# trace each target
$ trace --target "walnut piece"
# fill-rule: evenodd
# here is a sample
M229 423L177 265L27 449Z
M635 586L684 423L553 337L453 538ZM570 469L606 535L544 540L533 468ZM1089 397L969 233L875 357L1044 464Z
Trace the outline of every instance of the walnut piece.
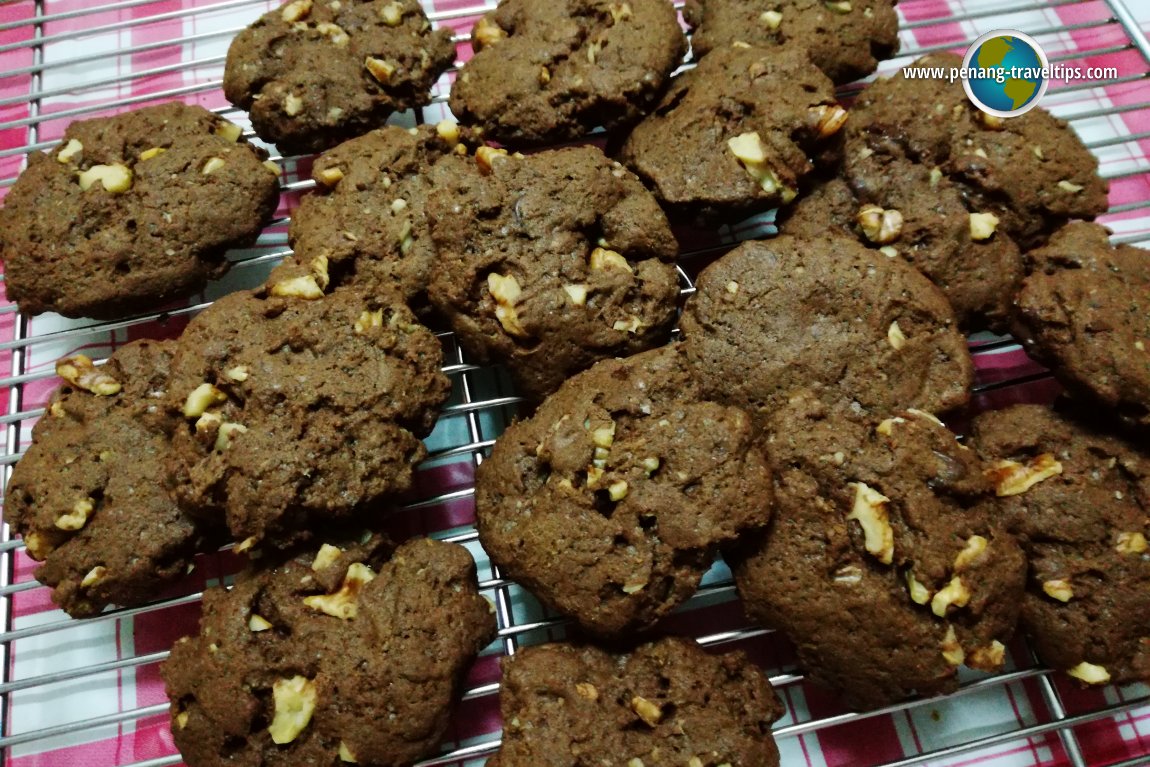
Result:
M389 61L369 56L365 57L364 66L375 80L382 84L386 84L397 69L396 65Z
M147 161L159 156L167 151L165 148L159 147L153 147L141 152L139 156L139 162Z
M893 530L890 525L888 512L886 506L891 500L862 482L850 484L854 491L854 498L851 511L847 516L847 520L858 520L864 532L864 543L866 550L883 564L891 564L893 557Z
M1140 532L1122 532L1117 536L1116 550L1121 554L1141 554L1146 552L1150 547L1145 536Z
M254 613L250 615L248 622L248 627L251 632L256 633L262 632L273 628L272 624L260 615Z
M838 104L816 106L808 108L807 123L817 135L819 139L826 139L836 134L841 130L848 118L848 112Z
M562 286L573 304L579 306L585 305L588 293L588 287L584 284L570 284Z
M945 660L950 664L954 666L959 666L963 664L965 660L965 654L961 646L957 640L955 630L953 625L949 625L945 636L942 642L942 654Z
M477 51L485 47L497 44L507 37L507 33L499 25L489 18L485 17L479 20L474 29L472 38L473 44Z
M316 572L319 572L334 564L339 558L343 552L337 547L326 543L321 546L314 559L311 565L311 569Z
M1104 684L1110 681L1110 673L1102 666L1083 661L1067 671L1068 675L1088 684Z
M981 563L985 558L985 553L988 547L988 542L986 538L979 535L973 535L968 538L964 547L956 556L954 563L954 571L960 572Z
M1033 458L1025 464L1007 459L997 461L984 472L994 485L997 496L1002 497L1022 494L1039 482L1062 473L1062 464L1050 453L1043 453Z
M90 358L82 354L76 354L57 361L55 368L57 375L74 386L99 396L110 396L121 392L121 384L113 377L95 366Z
M242 127L225 119L221 119L215 126L213 132L227 140L234 143L238 141L242 134Z
M114 163L107 165L95 165L79 174L78 181L81 189L87 191L98 181L104 190L112 194L120 194L128 191L132 187L133 175L131 169L119 163Z
M182 412L186 418L199 418L212 406L226 401L227 397L221 390L209 383L202 383L186 397Z
M945 617L950 606L960 608L967 605L971 596L970 590L959 576L955 575L951 579L949 583L935 594L931 601L931 610L937 617Z
M1005 646L997 640L993 640L990 645L976 649L970 654L968 665L974 668L988 671L992 671L1001 667L1005 660Z
M403 7L401 3L392 1L386 4L379 11L380 19L388 26L393 27L397 26L402 22L403 14Z
M95 508L94 499L87 497L74 502L71 513L64 514L57 518L54 523L57 528L67 531L77 531L83 528L93 513Z
M493 172L495 159L501 157L507 157L508 153L506 149L498 148L487 146L481 146L476 151L475 155L477 164L481 172L485 174Z
M905 335L899 326L897 321L893 321L889 327L887 335L888 342L893 349L898 351L905 347L907 340Z
M298 21L304 18L310 13L312 6L312 0L295 0L284 6L281 12L281 17L283 21L290 24Z
M727 144L729 149L748 174L766 194L778 194L783 203L787 204L794 200L798 191L786 187L775 172L767 164L766 146L757 132L747 132L727 140Z
M514 275L503 276L493 272L488 275L487 281L489 291L496 303L495 316L505 331L511 335L522 338L530 336L520 322L515 305L522 293L522 289Z
M358 596L363 586L375 578L375 573L363 563L355 563L349 566L339 590L333 594L308 596L303 599L303 605L339 619L347 620L355 618L358 612Z
M282 106L284 113L290 117L295 116L301 113L303 108L303 99L293 94L289 94L284 98Z
M226 161L218 157L213 157L208 159L200 171L204 175L210 175L225 167Z
M909 594L913 602L920 605L926 605L930 600L932 595L929 589L915 578L911 571L907 571L905 576Z
M631 707L648 726L653 727L657 726L662 719L663 715L661 707L655 703L641 696L636 695L632 697L630 703Z
M782 14L776 10L769 10L760 14L758 22L771 31L776 31L781 24L782 18Z
M983 241L988 239L994 235L1000 219L992 213L969 213L969 229L972 240L977 241Z
M1045 594L1054 599L1065 603L1070 601L1074 595L1072 586L1069 580L1065 579L1051 579L1043 582L1042 587Z
M82 588L87 588L95 585L105 578L106 573L106 569L102 564L94 567L85 575L80 584Z
M56 156L57 161L63 164L71 162L83 149L82 143L76 139L70 139L59 151Z
M315 682L302 676L295 676L289 679L277 679L273 684L273 693L274 715L268 730L274 743L281 745L290 743L307 727L315 710L318 696Z
M592 250L589 259L589 264L591 269L595 271L610 270L624 271L630 274L634 274L631 266L623 255L615 251L601 247L597 247Z
M903 224L903 216L898 210L886 209L873 204L862 206L856 216L856 220L866 239L875 244L886 245L896 241L900 236Z
M334 187L338 182L344 178L344 173L342 169L337 166L332 166L320 170L314 175L314 179L320 184L329 188Z

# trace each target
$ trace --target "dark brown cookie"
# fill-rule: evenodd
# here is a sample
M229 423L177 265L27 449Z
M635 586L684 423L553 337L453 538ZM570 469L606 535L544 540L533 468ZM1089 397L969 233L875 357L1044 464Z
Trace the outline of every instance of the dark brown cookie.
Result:
M309 537L319 525L351 515L361 506L410 487L413 467L426 455L419 438L428 434L451 387L441 370L442 354L439 342L396 297L342 288L324 296L307 276L272 282L268 288L225 296L193 320L182 335L174 364L168 404L183 420L173 439L172 477L178 500L189 510L211 519L225 518L234 538L247 548L269 539L278 542Z
M849 706L859 709L877 708L909 697L947 692L957 688L956 669L961 663L988 671L1000 668L1017 619L1027 564L1018 544L1001 523L992 487L975 452L960 445L953 434L927 413L911 410L877 423L856 418L846 409L828 409L811 396L802 393L774 413L767 446L775 469L776 514L766 534L727 554L748 616L785 632L796 645L799 658L811 678L840 692Z
M492 560L551 607L573 617L588 633L615 638L649 627L693 594L703 574L711 566L718 544L732 541L743 531L766 524L770 514L770 477L763 454L754 445L750 418L740 410L701 400L676 346L669 346L622 360L605 360L571 379L543 403L533 417L510 427L497 441L491 456L477 472L476 511L480 539Z
M1029 273L1016 300L1015 333L1029 353L1051 367L1056 377L1067 387L1114 410L1123 421L1136 427L1150 427L1150 252L1127 245L1110 246L1108 229L1091 223L1075 222L1056 232L1047 246L1027 254Z
M404 544L387 560L387 547L377 538L340 548L329 544L270 568L242 573L230 591L217 587L206 591L200 636L179 640L162 670L171 704L172 733L188 767L224 765L405 765L434 753L446 730L462 678L478 652L494 638L496 628L490 603L478 594L474 561L463 547L422 539Z
M113 116L73 122L52 154L35 153L0 208L0 257L4 260L7 297L29 315L52 311L71 317L120 318L193 293L227 271L226 249L251 245L274 213L279 195L278 170L263 151L239 140L241 128L198 106L170 103Z
M982 414L973 423L974 443L987 460L1003 505L1029 558L1029 573L1021 620L1041 660L1087 684L1150 682L1150 480L1150 455L1129 443L1039 406L1028 405Z
M960 84L938 79L908 79L900 75L878 81L862 92L853 106L847 133L851 136L863 133L884 137L889 147L898 146L908 159L939 169L961 187L971 210L996 215L1005 231L1025 249L1040 243L1055 229L1073 218L1090 219L1106 210L1108 183L1097 174L1098 162L1066 122L1038 107L1016 118L998 118L983 113L967 99ZM961 58L952 54L934 54L914 62L914 67L961 67Z
M828 402L851 402L855 408L883 413L908 406L941 413L968 401L973 369L965 338L957 330L952 309L938 289L905 261L889 258L848 238L797 239L784 235L769 241L745 243L704 270L681 318L688 359L706 395L749 410L761 423L795 391L810 387Z
M683 16L693 29L692 49L697 57L739 41L762 47L791 43L808 48L812 61L837 84L847 83L873 73L880 61L893 57L899 49L898 17L894 9L896 0L687 0Z
M998 221L992 214L972 213L965 207L963 191L936 169L884 154L870 147L847 142L844 174L850 183L836 177L821 184L794 205L780 212L779 231L796 236L818 236L829 231L842 233L889 257L904 257L941 289L954 309L960 327L968 331L990 329L1007 333L1012 302L1022 277L1022 259L1017 247L1006 233L998 230Z
M426 291L436 260L424 208L429 187L426 171L442 156L457 150L466 153L468 144L475 145L468 132L445 120L437 126L426 125L408 130L391 125L346 142L320 156L312 167L318 192L304 197L292 220L288 240L296 252L288 266L303 275L312 259L326 257L332 286L353 285L369 292L398 291L414 310L427 308Z
M108 605L134 606L147 601L185 573L205 536L180 509L162 482L172 422L164 407L173 343L141 341L120 348L99 368L81 354L57 362L57 370L67 382L55 393L46 414L34 427L32 444L14 470L6 491L5 518L24 537L29 555L42 563L35 577L53 589L52 600L75 618L96 614Z
M679 65L688 47L672 4L666 0L504 0L479 21L471 35L476 54L463 68L452 89L450 100L451 111L465 124L481 127L487 137L519 147L577 138L600 126L612 129L634 123L656 103L675 68Z
M836 103L833 83L809 61L804 49L790 46L766 49L738 45L717 49L701 60L696 68L676 78L655 111L634 129L621 148L620 158L640 176L672 211L712 219L728 217L793 201L801 179L815 167L810 158L820 153L847 118L846 112Z
M635 176L593 147L546 151L526 157L508 155L484 146L475 157L446 158L432 170L433 191L428 200L428 214L440 261L429 288L430 301L450 322L464 348L480 362L505 362L522 395L539 401L571 375L601 359L632 354L664 343L673 324L679 284L673 261L678 245L657 202Z
M489 767L578 767L595 764L708 767L723 765L778 767L779 756L770 727L785 712L765 674L740 652L710 655L689 639L665 638L616 655L586 644L551 644L529 647L503 660L503 684L500 703L504 722L502 749L488 761Z
M228 51L223 86L228 101L249 111L256 134L288 153L317 152L382 126L392 112L429 104L432 84L453 64L455 52L449 28L433 30L418 0L295 0L267 13L234 38Z

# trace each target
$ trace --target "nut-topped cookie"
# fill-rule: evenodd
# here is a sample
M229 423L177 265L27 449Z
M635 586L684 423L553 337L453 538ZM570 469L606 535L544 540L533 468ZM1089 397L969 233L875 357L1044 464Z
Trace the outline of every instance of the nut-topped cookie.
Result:
M1000 669L1018 614L1027 569L1023 552L1002 523L984 464L934 417L921 411L904 411L880 421L859 418L847 408L829 408L804 392L774 412L766 445L775 469L776 513L767 532L726 553L748 616L768 626L782 630L796 645L799 660L812 679L839 692L847 704L856 709L878 708L911 696L949 692L957 688L956 669L962 664L985 670Z
M740 44L715 50L701 60L696 68L676 78L655 111L634 129L621 148L619 158L640 176L672 212L708 220L727 218L790 203L798 193L799 181L815 167L811 158L823 152L847 119L847 112L836 103L833 83L809 61L805 49L794 47L763 49Z
M479 20L471 35L476 54L462 69L452 89L450 100L451 111L464 123L482 128L486 136L517 147L579 138L600 125L610 130L634 123L654 106L688 47L673 6L668 0L505 0Z
M0 258L4 260L7 297L29 315L50 311L70 317L120 318L193 293L228 270L227 249L251 245L275 211L279 195L278 168L266 160L267 154L241 140L241 128L198 106L170 103L113 116L73 122L51 153L34 153L0 209Z
M117 350L105 364L97 367L83 354L59 360L56 371L65 379L33 431L33 443L14 470L6 490L5 518L24 538L30 556L41 563L35 577L53 589L52 600L75 618L94 615L110 604L136 607L182 576L208 535L180 510L162 481L169 448L168 434L173 424L164 406L174 342L137 341Z
M503 682L500 705L505 723L501 748L488 762L489 767L576 767L589 764L718 766L723 764L778 767L779 756L770 727L785 711L764 673L740 651L713 656L688 639L666 638L614 653L590 645L557 643L530 647L503 659Z
M987 329L1007 332L1013 299L1022 278L1022 256L1010 236L999 229L994 214L968 211L961 190L937 170L848 142L843 176L823 181L794 205L779 212L779 230L789 235L815 237L838 231L889 257L906 259L940 288L954 309L959 326L968 331Z
M431 103L430 88L455 60L450 28L433 29L418 0L293 0L265 14L234 38L228 52L222 88L229 102L249 111L256 133L288 154L320 151L381 126L393 112Z
M370 292L397 291L417 312L427 308L426 292L436 260L424 208L429 188L427 170L443 155L456 151L467 153L471 133L446 120L435 126L425 125L408 130L391 125L350 140L323 154L314 162L312 174L317 184L317 193L305 196L293 216L288 240L296 252L290 264L300 276L307 271L306 264L321 256L327 259L331 286L352 285Z
M1091 219L1107 210L1108 183L1098 175L1098 162L1067 123L1039 107L1014 118L999 118L983 113L967 99L960 84L938 79L908 79L900 75L881 79L862 91L854 104L846 135L870 134L873 141L884 141L911 160L940 170L962 189L971 210L995 215L1003 229L1025 250L1041 243L1054 230L1071 219ZM961 67L961 58L952 54L933 54L914 62L914 68Z
M1022 604L1022 624L1041 660L1086 684L1150 682L1150 486L1150 455L1134 445L1041 406L1027 405L981 414L973 423L974 445L989 463L987 471L1029 559L1027 589Z
M465 350L479 362L506 363L521 394L537 402L574 373L601 359L632 354L662 344L668 337L675 314L679 283L673 260L679 247L657 202L634 175L593 147L549 150L525 157L482 146L474 157L448 157L434 167L427 209L439 262L428 291L432 304L450 323Z
M1150 252L1127 245L1110 246L1108 230L1099 225L1075 221L1055 233L1046 246L1026 254L1029 273L1016 300L1014 332L1029 353L1050 366L1056 377L1069 388L1115 411L1122 420L1135 427L1150 428Z
M276 543L312 536L318 526L353 514L364 505L409 488L414 467L426 454L420 439L430 431L451 386L440 370L443 355L438 341L393 294L369 294L346 287L324 295L314 275L280 278L261 289L225 296L193 320L184 332L174 363L167 405L183 421L175 433L170 468L179 503L200 516L225 521L244 551L269 539Z
M783 235L768 241L745 243L712 264L699 275L696 294L688 301L681 320L687 357L706 396L747 409L761 424L796 391L812 387L825 401L850 403L857 410L881 414L907 406L940 413L966 403L974 370L965 339L957 329L953 311L938 288L904 260L888 257L846 237L800 239Z
M721 543L733 541L741 532L766 524L770 514L770 477L764 456L754 444L750 418L740 410L701 400L676 346L669 346L622 360L605 360L571 379L543 403L532 418L513 425L498 438L490 458L479 467L476 484L476 515L480 539L493 561L547 605L574 618L584 630L603 637L617 637L648 628L694 593Z
M898 52L898 17L894 9L897 0L688 0L684 8L684 18L693 29L692 49L697 57L739 41L762 47L787 44L799 45L808 49L812 61L838 85L872 74L880 61L893 57Z
M479 651L495 637L495 622L490 603L477 593L475 564L463 547L424 539L401 544L389 558L389 547L376 535L359 544L323 545L261 569L244 571L230 590L217 587L206 591L200 635L178 641L162 669L170 702L173 739L189 767L241 764L316 765L404 765L433 754L445 733L462 678Z

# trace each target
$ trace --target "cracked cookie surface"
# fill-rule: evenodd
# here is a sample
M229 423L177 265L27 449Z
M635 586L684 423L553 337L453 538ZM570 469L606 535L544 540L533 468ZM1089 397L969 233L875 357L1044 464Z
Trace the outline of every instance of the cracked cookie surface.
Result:
M464 349L481 363L505 363L521 394L537 402L571 375L601 359L632 354L662 344L669 335L677 304L679 283L673 261L679 247L657 202L635 176L591 146L514 156L481 147L476 157L450 157L434 166L427 210L440 261L428 291L432 304L450 323Z
M1067 122L1038 107L1014 118L996 118L981 112L966 97L961 84L929 79L908 79L900 75L880 79L862 91L853 105L846 133L848 137L865 133L884 138L890 148L897 147L909 160L939 169L962 190L971 210L995 214L1004 230L1025 250L1043 243L1050 233L1071 219L1091 219L1107 210L1108 182L1098 175L1098 162ZM914 62L913 67L961 67L961 57L951 54L932 54Z
M1028 275L1016 300L1014 332L1029 353L1050 366L1058 379L1067 387L1115 411L1120 419L1131 426L1150 431L1150 252L1127 245L1110 246L1108 229L1092 223L1074 222L1056 232L1045 247L1027 253Z
M827 402L845 402L858 410L882 414L903 406L941 413L966 403L974 370L965 338L957 329L953 312L941 291L908 263L887 257L847 238L802 239L781 235L769 241L745 243L704 269L697 281L697 291L688 301L681 318L686 355L707 396L748 410L761 423L794 392L811 387Z
M779 756L770 727L785 711L764 673L740 651L712 656L690 639L667 638L612 653L589 645L560 643L529 647L503 660L503 683L500 704L505 724L501 749L487 763L493 767L574 767L612 758L618 764L717 766L725 764L778 767Z
M137 341L116 351L104 365L95 368L86 357L67 357L57 365L67 382L54 394L48 410L33 430L33 443L14 470L6 492L5 517L23 537L30 557L42 563L35 572L36 578L53 589L52 600L73 617L93 616L110 604L126 607L139 605L185 574L195 554L211 537L180 510L162 481L173 423L164 406L174 342Z
M673 71L680 63L687 47L672 4L666 0L504 0L476 24L471 38L477 54L463 67L451 91L450 107L463 123L483 128L485 136L513 146L535 145L579 138L601 125L609 130L634 123L656 103Z
M205 593L200 635L179 640L161 669L171 703L172 735L189 767L243 764L263 765L409 764L434 753L446 731L463 676L479 651L495 637L495 622L490 603L477 593L475 563L463 547L424 539L400 545L389 558L390 547L376 535L361 543L329 544L241 574L231 590L215 587Z
M832 146L830 140L847 120L847 112L836 103L833 83L809 61L803 48L754 48L743 45L720 48L705 56L696 67L676 78L655 110L630 133L619 152L619 158L642 178L671 212L711 222L790 203L797 195L800 180L815 168L814 159Z
M702 401L676 346L669 346L622 360L605 360L570 380L540 406L534 417L511 426L497 441L491 456L477 472L477 524L481 541L493 560L548 605L574 618L583 629L600 636L617 637L648 628L694 593L719 544L734 540L741 532L764 525L770 516L770 478L765 458L754 445L751 419L739 409Z
M847 83L872 73L881 61L893 57L899 49L898 18L894 8L896 0L688 0L684 9L684 18L693 29L692 48L696 56L703 56L713 49L724 47L738 41L761 47L790 44L800 45L808 49L812 61L837 84Z
M1004 509L1029 558L1029 573L1020 617L1041 661L1087 684L1120 684L1150 680L1150 479L1150 455L1123 440L1083 425L1083 421L1032 404L978 415L973 424L973 443L989 464Z
M839 692L851 708L872 710L912 696L939 694L957 689L956 669L962 664L989 671L1001 669L1018 614L1027 569L1023 552L1001 522L992 486L976 453L959 445L954 435L927 413L907 410L882 421L862 419L845 408L831 409L806 392L775 411L766 445L775 471L776 512L767 531L725 552L749 617L766 626L780 629L795 643L800 662L812 679Z
M198 106L170 103L107 117L73 122L66 130L60 145L48 154L36 152L0 207L0 256L4 261L7 296L29 315L50 311L66 316L117 319L196 292L228 270L227 249L252 245L274 212L279 198L278 170L265 164L267 153L240 140L241 128Z
M421 313L428 308L427 287L437 261L425 210L430 185L427 172L440 157L475 144L469 132L445 121L437 126L425 125L409 130L391 125L350 140L321 155L314 163L312 174L317 183L317 193L305 196L292 218L289 241L295 252L279 273L306 274L308 264L321 256L327 259L332 286L351 285L370 292L398 291L412 308Z
M418 0L293 0L267 13L243 31L230 43L222 87L230 103L249 111L255 132L285 153L303 153L320 151L381 126L393 112L429 104L432 84L453 64L455 51L450 28L433 29Z
M439 342L395 296L367 294L347 287L306 298L298 296L302 282L294 279L222 298L193 320L183 334L174 364L167 406L182 421L174 436L170 470L180 504L200 517L226 520L233 537L247 547L311 536L316 525L353 515L360 507L409 488L414 467L427 454L419 438L429 433L451 388L441 371L442 353Z

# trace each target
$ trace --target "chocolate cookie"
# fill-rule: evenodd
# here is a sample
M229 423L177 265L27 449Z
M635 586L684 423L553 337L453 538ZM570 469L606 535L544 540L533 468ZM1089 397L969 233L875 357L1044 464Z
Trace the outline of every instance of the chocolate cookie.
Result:
M429 288L430 301L450 322L465 350L480 362L505 362L522 395L539 401L572 374L601 359L632 354L664 343L670 333L678 296L678 278L673 262L678 245L657 202L632 174L591 146L547 151L524 158L484 147L473 157L444 158L431 172L434 189L426 204L440 261Z
M984 464L935 418L920 411L906 411L877 423L856 417L846 408L828 408L808 394L800 394L775 412L769 427L768 447L775 470L776 514L766 534L728 553L745 609L753 619L783 631L795 644L800 662L813 680L837 690L852 709L873 709L916 695L931 695L955 690L958 665L994 671L1004 664L1005 643L1013 633L1025 580L1026 561L1016 540L1004 530Z
M962 191L939 171L848 142L844 174L850 183L836 177L822 184L791 207L780 211L779 230L795 236L819 236L830 231L849 236L889 257L904 257L940 288L955 311L959 326L968 331L990 329L1007 333L1013 298L1022 278L1022 257L1008 234L999 231L994 215L968 212Z
M293 0L263 16L234 38L228 52L223 83L224 93L231 103L250 112L253 127L260 137L275 144L285 153L317 152L383 125L392 112L430 104L430 87L454 62L455 51L449 28L433 30L418 0Z
M437 126L425 125L408 130L390 125L346 142L320 156L312 167L318 192L304 197L292 220L288 239L296 254L291 261L297 275L306 274L306 265L319 256L327 258L332 285L354 285L369 292L396 291L416 310L427 309L426 291L436 259L424 208L429 187L426 171L442 156L457 150L467 153L467 144L475 145L468 132L445 120Z
M488 762L489 767L576 767L593 764L666 765L754 765L758 767L778 767L779 757L770 726L785 713L765 674L739 651L717 656L705 652L691 639L667 638L616 654L583 644L552 644L530 647L503 659L503 684L500 701L504 724L502 747Z
M692 48L696 56L703 56L713 49L725 47L739 41L762 47L791 43L808 48L812 61L838 85L872 74L880 61L893 57L899 49L898 20L894 7L897 0L723 0L687 0L683 16L693 29Z
M478 652L494 638L496 628L490 604L477 593L475 564L464 548L425 539L405 543L388 560L387 547L377 538L341 548L328 544L268 568L241 573L231 591L216 587L205 592L200 636L179 640L162 670L171 704L172 733L188 767L241 764L312 765L405 765L434 753L448 726L450 712L464 674Z
M847 136L866 134L881 137L890 147L898 147L907 158L939 170L960 186L972 211L995 214L1004 229L1024 250L1039 244L1054 230L1072 218L1089 219L1107 210L1107 182L1097 175L1098 162L1066 122L1038 107L1016 118L998 118L983 113L967 99L960 84L938 79L906 79L901 73L889 79L881 79L863 91L853 106ZM952 54L933 54L914 62L913 67L961 67L961 58Z
M276 281L264 289L227 295L194 319L185 330L174 362L168 404L183 422L173 438L172 478L179 502L202 517L225 518L233 536L245 549L271 539L276 542L309 537L315 526L348 516L363 505L409 488L414 466L426 455L421 440L431 429L451 386L440 370L443 355L438 341L396 297L341 288L326 296L306 277Z
M34 428L32 445L14 469L6 491L5 518L24 537L30 557L41 562L35 577L53 589L52 600L75 618L94 615L110 604L136 606L157 595L163 588L185 574L206 536L177 506L162 481L172 423L163 406L174 343L139 341L120 348L99 368L81 354L58 361L56 370L66 381L53 396L47 413Z
M833 83L808 60L805 49L790 46L770 49L754 48L742 44L715 50L701 60L696 68L676 78L655 111L634 129L621 148L620 156L674 213L715 220L791 202L797 194L799 181L815 167L810 157L819 154L846 120L846 112L836 103Z
M973 422L974 443L990 464L989 474L1029 559L1029 575L1022 605L1022 623L1041 661L1087 684L1150 682L1150 480L1150 455L1131 444L1039 406L1018 406L981 415Z
M578 138L599 126L612 129L634 123L655 104L688 48L673 5L667 0L505 0L479 20L471 34L475 55L463 68L451 90L450 109L463 123L480 127L488 137L519 147Z
M1052 367L1055 376L1067 387L1114 410L1127 424L1150 428L1150 252L1127 245L1110 246L1108 230L1098 225L1075 221L1057 232L1046 247L1027 253L1029 273L1016 300L1015 333L1030 354Z
M29 315L52 311L66 316L115 319L194 293L227 271L226 249L252 245L279 202L278 170L263 151L239 140L241 128L198 106L170 103L113 116L71 123L58 147L50 154L34 153L0 209L0 258L4 260L7 297Z
M745 243L704 269L681 319L688 360L706 395L749 410L761 424L797 390L811 387L828 402L850 402L854 408L883 413L908 406L941 413L967 402L973 369L965 338L956 329L953 311L940 291L905 261L889 258L847 238L798 239L784 235L769 241Z
M647 628L691 596L714 558L718 544L734 540L742 531L764 525L770 517L770 477L763 454L754 445L750 418L738 409L702 401L676 346L669 346L626 359L603 361L568 381L542 404L533 417L513 425L496 441L491 457L477 469L476 512L480 540L493 561L554 609L573 617L588 633L614 638Z

